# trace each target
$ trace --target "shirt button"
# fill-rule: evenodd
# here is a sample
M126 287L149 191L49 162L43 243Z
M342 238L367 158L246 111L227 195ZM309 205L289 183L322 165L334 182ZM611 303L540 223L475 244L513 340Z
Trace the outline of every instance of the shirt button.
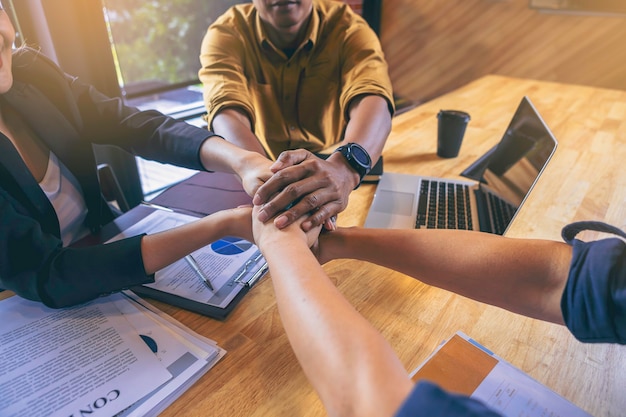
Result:
M293 125L290 125L289 128L292 132L294 130L297 128Z

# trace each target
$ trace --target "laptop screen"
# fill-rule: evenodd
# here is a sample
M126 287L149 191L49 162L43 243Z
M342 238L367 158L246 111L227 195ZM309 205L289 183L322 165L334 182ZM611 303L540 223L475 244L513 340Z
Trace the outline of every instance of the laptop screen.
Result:
M557 144L556 140L529 100L524 96L502 139L490 156L481 178L481 187L486 188L515 207L519 207L531 189L554 152Z

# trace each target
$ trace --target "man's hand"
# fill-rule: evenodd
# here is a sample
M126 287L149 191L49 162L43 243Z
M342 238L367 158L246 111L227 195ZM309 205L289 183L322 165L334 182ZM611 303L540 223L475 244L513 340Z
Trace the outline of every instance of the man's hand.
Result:
M270 168L274 174L270 179L257 190L253 200L253 204L263 206L258 210L259 220L263 222L275 216L274 225L280 229L286 227L304 215L310 213L302 224L303 231L307 231L315 227L326 224L326 228L330 228L330 220L346 208L350 193L359 182L359 176L348 164L342 155L335 153L325 160L318 157L305 149L281 152L278 159Z

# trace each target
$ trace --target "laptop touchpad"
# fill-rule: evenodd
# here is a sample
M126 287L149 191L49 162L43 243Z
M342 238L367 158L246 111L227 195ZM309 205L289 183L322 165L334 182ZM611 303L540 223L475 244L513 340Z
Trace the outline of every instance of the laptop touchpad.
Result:
M398 214L404 216L411 216L413 209L413 201L414 195L410 193L382 190L378 190L376 194L379 194L372 204L372 210L379 212Z

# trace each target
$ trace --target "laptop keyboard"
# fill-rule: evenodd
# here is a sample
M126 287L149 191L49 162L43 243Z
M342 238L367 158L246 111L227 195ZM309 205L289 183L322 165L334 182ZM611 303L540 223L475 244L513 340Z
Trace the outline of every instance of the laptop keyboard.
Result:
M492 215L491 215L494 228L494 233L503 235L507 227L514 215L516 210L515 207L495 195L491 193L487 193Z
M477 189L475 195L479 218L479 231L503 235L514 215L517 208L494 194Z
M463 184L456 184L439 181L427 180L422 180L420 188L417 217L415 228L446 229L454 229L471 230L473 226L472 222L469 195L470 191L468 186Z

